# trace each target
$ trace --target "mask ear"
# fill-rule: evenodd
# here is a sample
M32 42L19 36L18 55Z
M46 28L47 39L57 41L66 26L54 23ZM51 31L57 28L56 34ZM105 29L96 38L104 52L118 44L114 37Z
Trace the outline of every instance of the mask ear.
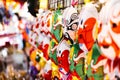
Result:
M85 21L84 25L87 30L89 30L93 29L96 22L96 19L92 17L93 18L89 18Z

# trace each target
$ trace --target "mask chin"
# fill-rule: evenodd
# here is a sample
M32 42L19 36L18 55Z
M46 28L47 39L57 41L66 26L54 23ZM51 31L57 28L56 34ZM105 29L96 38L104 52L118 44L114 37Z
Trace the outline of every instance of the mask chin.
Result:
M110 46L108 47L109 46L105 47L107 46L101 46L101 51L102 51L104 56L105 56L109 59L114 60L116 56L115 50L114 50L113 46L108 45ZM109 54L109 55L108 56L108 54Z

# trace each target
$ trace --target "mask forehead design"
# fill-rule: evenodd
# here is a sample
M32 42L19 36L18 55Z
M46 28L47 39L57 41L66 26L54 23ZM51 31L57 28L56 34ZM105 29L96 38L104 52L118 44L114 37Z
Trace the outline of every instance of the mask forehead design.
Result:
M95 5L94 5L90 3L91 4L87 4L87 5L83 7L79 15L79 27L83 28L83 26L85 22L88 18L93 17L96 19L98 19L98 13L96 7L95 9Z
M64 26L68 25L70 22L71 15L75 13L77 14L77 10L71 6L71 7L69 7L65 9L63 15L62 15L62 19L63 19L62 23ZM65 21L66 23L63 22ZM66 24L67 23L67 24Z

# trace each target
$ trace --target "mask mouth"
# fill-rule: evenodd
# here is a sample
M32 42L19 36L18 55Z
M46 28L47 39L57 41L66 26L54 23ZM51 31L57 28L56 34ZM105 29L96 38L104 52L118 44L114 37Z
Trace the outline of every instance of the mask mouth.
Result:
M65 32L64 37L66 39L70 40L71 44L73 44L73 41L70 36L67 32Z
M108 45L102 45L103 48L107 49L111 46Z
M101 43L99 43L101 47L105 48L103 49L108 49L110 46L111 45L105 42Z
M74 24L76 24L78 26L78 22L74 22L76 23L72 23L69 25L67 25L67 30L69 30L76 31L78 27L76 27L75 29L71 26Z
M97 40L98 45L103 48L106 49L110 47L112 45L110 41L109 43L106 38L106 37L102 39L101 35L100 34Z

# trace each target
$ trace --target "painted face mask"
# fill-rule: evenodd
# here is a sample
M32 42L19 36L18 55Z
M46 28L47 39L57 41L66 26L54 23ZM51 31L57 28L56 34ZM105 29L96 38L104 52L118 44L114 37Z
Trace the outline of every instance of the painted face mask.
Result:
M85 52L90 50L92 47L95 40L95 38L94 29L95 29L98 16L98 14L97 10L93 4L88 4L84 7L83 7L80 13L79 18L79 25L78 36L78 40L80 44L81 50L83 46L81 45L85 45L85 46L83 49L85 49L85 47L86 47L86 50L82 50L85 51Z
M75 42L76 36L76 32L78 28L78 15L76 9L75 11L75 7L74 9L71 5L71 7L66 8L62 16L62 24L64 28L63 33L64 37L70 40L70 41L73 45L74 40Z
M102 52L102 56L106 57L103 59L105 60L101 60L99 63L99 65L104 65L104 74L105 72L108 76L110 80L112 80L116 77L115 76L119 77L118 76L120 77L120 63L119 65L120 57L120 40L119 42L120 38L120 28L119 30L120 26L120 1L118 0L111 1L113 0L109 1L111 2L106 3L106 4L102 9L100 13L99 19L100 21L99 26L98 41L100 48Z

